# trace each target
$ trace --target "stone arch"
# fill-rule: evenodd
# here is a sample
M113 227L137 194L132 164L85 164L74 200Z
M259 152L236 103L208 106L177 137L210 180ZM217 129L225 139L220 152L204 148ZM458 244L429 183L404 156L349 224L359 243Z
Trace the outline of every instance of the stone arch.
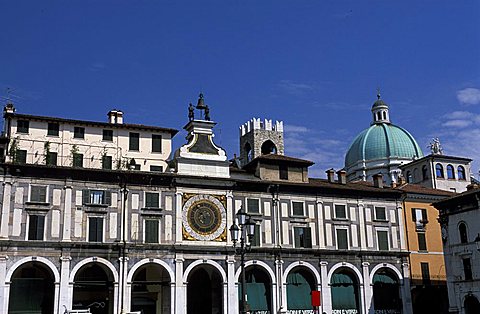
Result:
M266 270L269 275L272 282L272 285L276 284L276 279L275 275L273 271L265 262L256 260L253 260L245 262L245 268L247 268L249 266L256 266L256 265L260 266ZM239 267L235 274L235 281L238 282L239 282L241 273L241 267Z
M111 272L115 283L118 283L119 277L118 273L114 266L107 260L103 258L99 257L90 257L85 259L84 259L77 263L73 268L70 274L69 282L74 282L76 274L80 268L90 263L99 263L107 267Z
M190 273L196 266L205 264L213 266L216 270L218 270L222 278L222 282L225 283L227 282L227 277L224 269L216 262L212 260L196 260L188 266L184 272L183 278L183 282L186 283L189 275Z
M396 267L392 265L387 263L382 263L384 264L379 264L372 268L372 269L370 273L370 284L373 285L373 278L376 272L382 268L387 268L391 270L396 274L399 281L400 283L403 279L403 277L400 271Z
M363 277L361 273L358 269L358 268L353 265L353 264L346 262L341 262L343 263L338 263L333 266L332 267L328 273L327 280L327 282L331 282L331 278L337 269L342 268L347 268L351 270L356 276L360 286L361 285L363 284Z
M15 263L10 268L7 272L5 279L6 283L10 282L14 272L22 265L29 262L39 262L44 264L47 268L51 270L53 275L54 275L55 284L58 284L60 281L60 276L59 272L54 264L49 260L43 257L39 257L31 256L32 257L27 257L23 258Z
M261 153L262 155L269 154L276 154L278 153L278 149L274 142L270 140L266 140L266 141L262 143L261 148Z
M135 264L130 270L127 276L127 282L130 283L132 282L133 276L138 269L143 266L150 263L157 264L163 267L168 273L169 274L171 283L175 283L175 278L173 270L170 267L167 263L159 259L143 259Z
M291 270L292 270L297 267L303 267L307 268L311 271L315 278L317 286L320 285L321 280L319 274L317 270L314 266L309 263L300 261L297 261L292 263L286 268L285 268L283 276L283 284L287 283L286 282L287 277Z
M243 149L244 149L244 153L246 160L245 162L247 163L251 161L253 158L253 149L250 143L247 141L244 146Z

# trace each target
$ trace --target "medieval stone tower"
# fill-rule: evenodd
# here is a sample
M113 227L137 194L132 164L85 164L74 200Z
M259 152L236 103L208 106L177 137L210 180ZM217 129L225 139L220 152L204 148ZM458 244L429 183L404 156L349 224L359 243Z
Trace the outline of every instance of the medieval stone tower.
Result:
M254 118L240 126L240 158L242 166L246 165L248 163L253 159L259 156L267 154L273 154L284 155L284 149L283 122L279 121L272 122L272 120L262 120L258 118Z

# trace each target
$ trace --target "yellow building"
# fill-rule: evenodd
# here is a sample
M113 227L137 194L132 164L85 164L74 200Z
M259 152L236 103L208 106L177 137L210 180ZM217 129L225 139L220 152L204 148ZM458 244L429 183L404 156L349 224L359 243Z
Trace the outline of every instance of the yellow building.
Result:
M396 187L404 192L402 208L403 207L406 242L407 248L410 252L409 262L410 266L411 290L413 310L414 313L448 313L448 299L441 230L438 220L438 212L430 203L446 198L455 194L447 191L432 189L418 185L406 183Z

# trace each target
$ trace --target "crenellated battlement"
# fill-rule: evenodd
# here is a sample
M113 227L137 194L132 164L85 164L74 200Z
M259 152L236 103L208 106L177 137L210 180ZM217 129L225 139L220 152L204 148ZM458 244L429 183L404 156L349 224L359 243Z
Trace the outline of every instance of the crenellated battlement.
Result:
M252 118L252 119L248 121L239 127L240 131L240 136L243 136L253 130L261 130L274 131L283 133L283 121L276 121L273 123L271 119L264 119L263 121L259 118Z

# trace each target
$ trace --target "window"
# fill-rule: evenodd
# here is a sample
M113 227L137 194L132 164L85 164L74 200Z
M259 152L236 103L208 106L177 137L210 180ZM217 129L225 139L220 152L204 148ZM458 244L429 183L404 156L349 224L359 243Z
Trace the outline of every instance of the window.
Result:
M138 133L129 133L129 150L135 151L139 151L139 140L140 134Z
M378 250L383 251L388 251L389 249L388 231L377 231Z
M102 242L103 240L103 218L101 217L89 217L89 224L88 233L89 237L88 238L88 242Z
M251 239L250 243L252 246L256 246L259 247L261 243L260 238L261 240L260 233L260 225L256 224L255 225L254 234L252 239Z
M450 179L455 179L454 168L452 165L447 165L447 178Z
M83 190L82 192L83 204L86 205L111 205L111 192L109 191L95 190Z
M159 194L157 193L152 193L146 192L145 195L145 207L148 208L160 208L159 199Z
M468 239L467 230L466 224L462 222L462 223L459 224L459 228L460 240L461 243L468 243Z
M428 222L427 216L427 212L425 208L412 208L412 220L415 222L417 231L423 231L425 230L425 226Z
M348 248L348 233L347 229L337 229L336 232L337 249L343 250L347 250Z
M159 222L158 220L154 220L148 219L149 220L145 220L145 243L159 243Z
M463 259L463 266L464 270L465 280L471 280L473 279L472 272L471 262L470 258L467 258Z
M430 279L429 268L429 264L427 263L422 262L421 265L422 280L424 285L430 285Z
M41 215L29 215L28 241L29 240L43 240L44 236L44 234L45 216Z
M247 212L250 213L260 213L259 199L247 199Z
M28 133L29 131L29 121L27 120L18 120L17 123L17 132L20 133Z
M444 178L443 166L441 164L437 163L435 167L436 169L436 177L439 178Z
M83 167L83 154L75 153L72 154L73 159L72 166L75 167Z
M412 181L412 176L410 171L407 171L406 175L406 179L407 183L411 183Z
M418 250L421 251L427 251L427 249L426 236L424 232L419 232L418 234L417 232L418 244Z
M48 152L45 159L46 165L56 166L57 164L57 158L58 154L55 152Z
M412 183L420 181L419 179L418 170L417 168L414 168L413 172Z
M279 168L279 179L284 180L288 180L288 166L284 165L280 165Z
M347 219L346 208L346 206L344 205L335 205L335 218L340 219Z
M79 138L83 139L84 137L85 132L85 128L81 127L74 127L74 138Z
M375 219L378 220L385 221L387 220L386 213L386 208L384 207L375 207Z
M458 166L457 170L458 174L458 179L461 180L466 180L465 171L464 167L462 166Z
M57 123L48 123L47 134L47 135L52 136L59 136L59 124Z
M162 136L160 135L152 134L152 152L157 152L161 153L162 151Z
M423 166L422 167L422 180L427 180L428 178L428 173L427 166L425 165Z
M104 155L106 156L102 156L102 169L112 170L112 156L108 156Z
M15 154L15 158L14 162L20 164L25 164L27 161L27 150L16 150Z
M309 227L294 227L294 243L296 248L312 248L312 246L311 231Z
M155 172L163 172L163 166L151 165L150 167L150 171Z
M30 202L46 203L47 201L47 187L45 186L31 186L30 189Z
M104 129L103 131L103 135L102 140L105 141L113 141L113 130L108 130Z
M304 203L302 202L292 201L292 215L297 216L304 216Z

